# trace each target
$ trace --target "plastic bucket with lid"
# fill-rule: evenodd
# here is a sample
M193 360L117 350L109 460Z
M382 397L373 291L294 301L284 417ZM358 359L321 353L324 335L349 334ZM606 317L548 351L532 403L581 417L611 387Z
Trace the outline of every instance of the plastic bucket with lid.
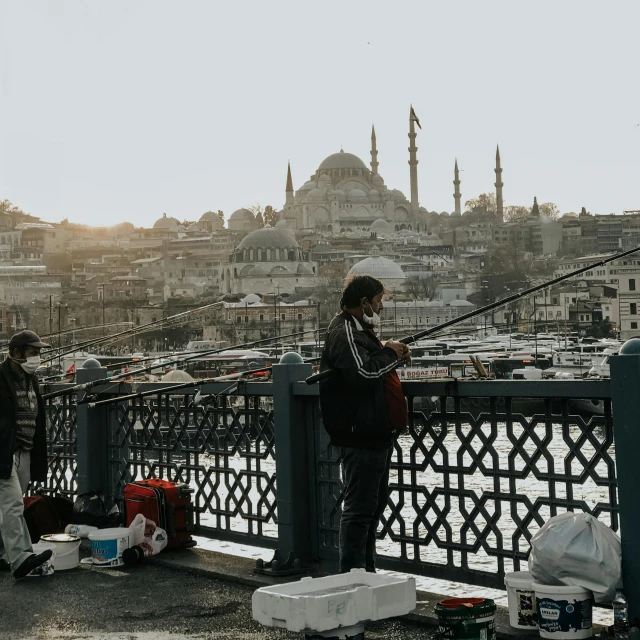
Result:
M129 537L131 531L127 528L111 528L96 531L89 534L89 538L91 547L91 556L93 564L107 567L118 567L124 565L122 558L122 552L130 546Z
M589 591L578 586L554 586L538 584L534 582L532 586L535 592L540 636L544 638L557 639L571 638L579 640L593 636L592 619L593 594Z
M54 550L53 565L55 570L59 571L77 568L79 564L79 557L80 539L78 536L62 533L56 534L47 534L40 537L40 542L54 545Z
M482 598L451 598L439 602L435 608L435 612L438 617L440 636L450 640L495 640L496 636L495 627L495 618L496 606L494 600Z
M536 605L536 599L533 587L533 579L530 573L525 571L512 572L505 575L505 584L507 588L509 617L510 625L515 628L526 629L534 629L538 627Z

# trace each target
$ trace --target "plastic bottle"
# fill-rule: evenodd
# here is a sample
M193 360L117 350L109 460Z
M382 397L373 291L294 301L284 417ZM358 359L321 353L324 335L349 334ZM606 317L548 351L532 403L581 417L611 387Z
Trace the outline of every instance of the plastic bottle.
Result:
M615 640L628 640L629 636L628 602L622 590L618 590L613 602L614 620L614 630Z

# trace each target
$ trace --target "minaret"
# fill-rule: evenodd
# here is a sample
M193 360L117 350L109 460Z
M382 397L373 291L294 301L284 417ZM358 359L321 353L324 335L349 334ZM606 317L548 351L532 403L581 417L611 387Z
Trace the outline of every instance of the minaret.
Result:
M500 222L504 221L503 212L503 196L502 189L503 185L502 178L502 171L500 157L499 147L497 144L496 157L496 166L495 171L496 177L496 181L494 185L496 188L496 213Z
M377 157L378 153L376 145L376 138L375 129L372 124L371 143L371 167L372 175L378 175L378 168L379 162L378 164Z
M460 184L458 164L457 157L455 161L454 172L454 180L453 182L455 190L454 194L455 206L455 214L461 214L461 201Z
M540 212L539 207L536 196L534 196L534 200L531 212L531 215L534 216L538 217L540 216Z
M289 203L293 201L294 195L294 190L293 186L290 166L290 162L288 162L287 178L286 185L286 202Z
M420 124L411 105L410 112L410 130L408 136L410 140L410 145L408 149L410 153L410 158L409 162L410 168L411 200L411 209L413 214L418 214L419 210L418 191L417 166L418 165L417 154L418 149L415 145L416 136L415 127L416 121L420 127Z

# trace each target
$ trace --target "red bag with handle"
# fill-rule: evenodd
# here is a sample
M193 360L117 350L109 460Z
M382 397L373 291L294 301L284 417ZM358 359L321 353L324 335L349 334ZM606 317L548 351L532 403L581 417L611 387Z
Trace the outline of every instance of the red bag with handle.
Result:
M126 484L124 491L124 497L126 524L127 528L139 512L167 532L168 540L167 549L191 548L197 544L192 535L194 528L194 513L191 497L193 489L186 484L157 479L149 479Z

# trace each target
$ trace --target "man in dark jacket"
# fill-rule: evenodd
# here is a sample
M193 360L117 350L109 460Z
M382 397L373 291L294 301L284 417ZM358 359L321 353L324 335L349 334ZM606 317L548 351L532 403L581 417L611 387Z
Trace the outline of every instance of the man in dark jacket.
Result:
M375 573L375 539L377 527L389 497L389 471L395 435L405 431L407 424L407 406L395 368L399 361L410 358L410 350L402 343L390 341L383 346L374 333L380 323L379 312L383 309L384 284L371 276L356 276L345 288L341 302L342 312L333 319L327 331L321 362L321 370L334 369L334 375L320 383L320 404L324 425L334 446L341 448L344 494L339 540L340 552L340 572L347 572L354 568L363 568Z
M10 338L9 355L0 365L0 570L12 570L16 579L22 578L51 558L51 549L39 554L34 554L28 529L24 518L23 495L30 481L47 481L46 422L45 406L41 396L35 373L40 363L40 350L47 346L33 331L21 331Z

